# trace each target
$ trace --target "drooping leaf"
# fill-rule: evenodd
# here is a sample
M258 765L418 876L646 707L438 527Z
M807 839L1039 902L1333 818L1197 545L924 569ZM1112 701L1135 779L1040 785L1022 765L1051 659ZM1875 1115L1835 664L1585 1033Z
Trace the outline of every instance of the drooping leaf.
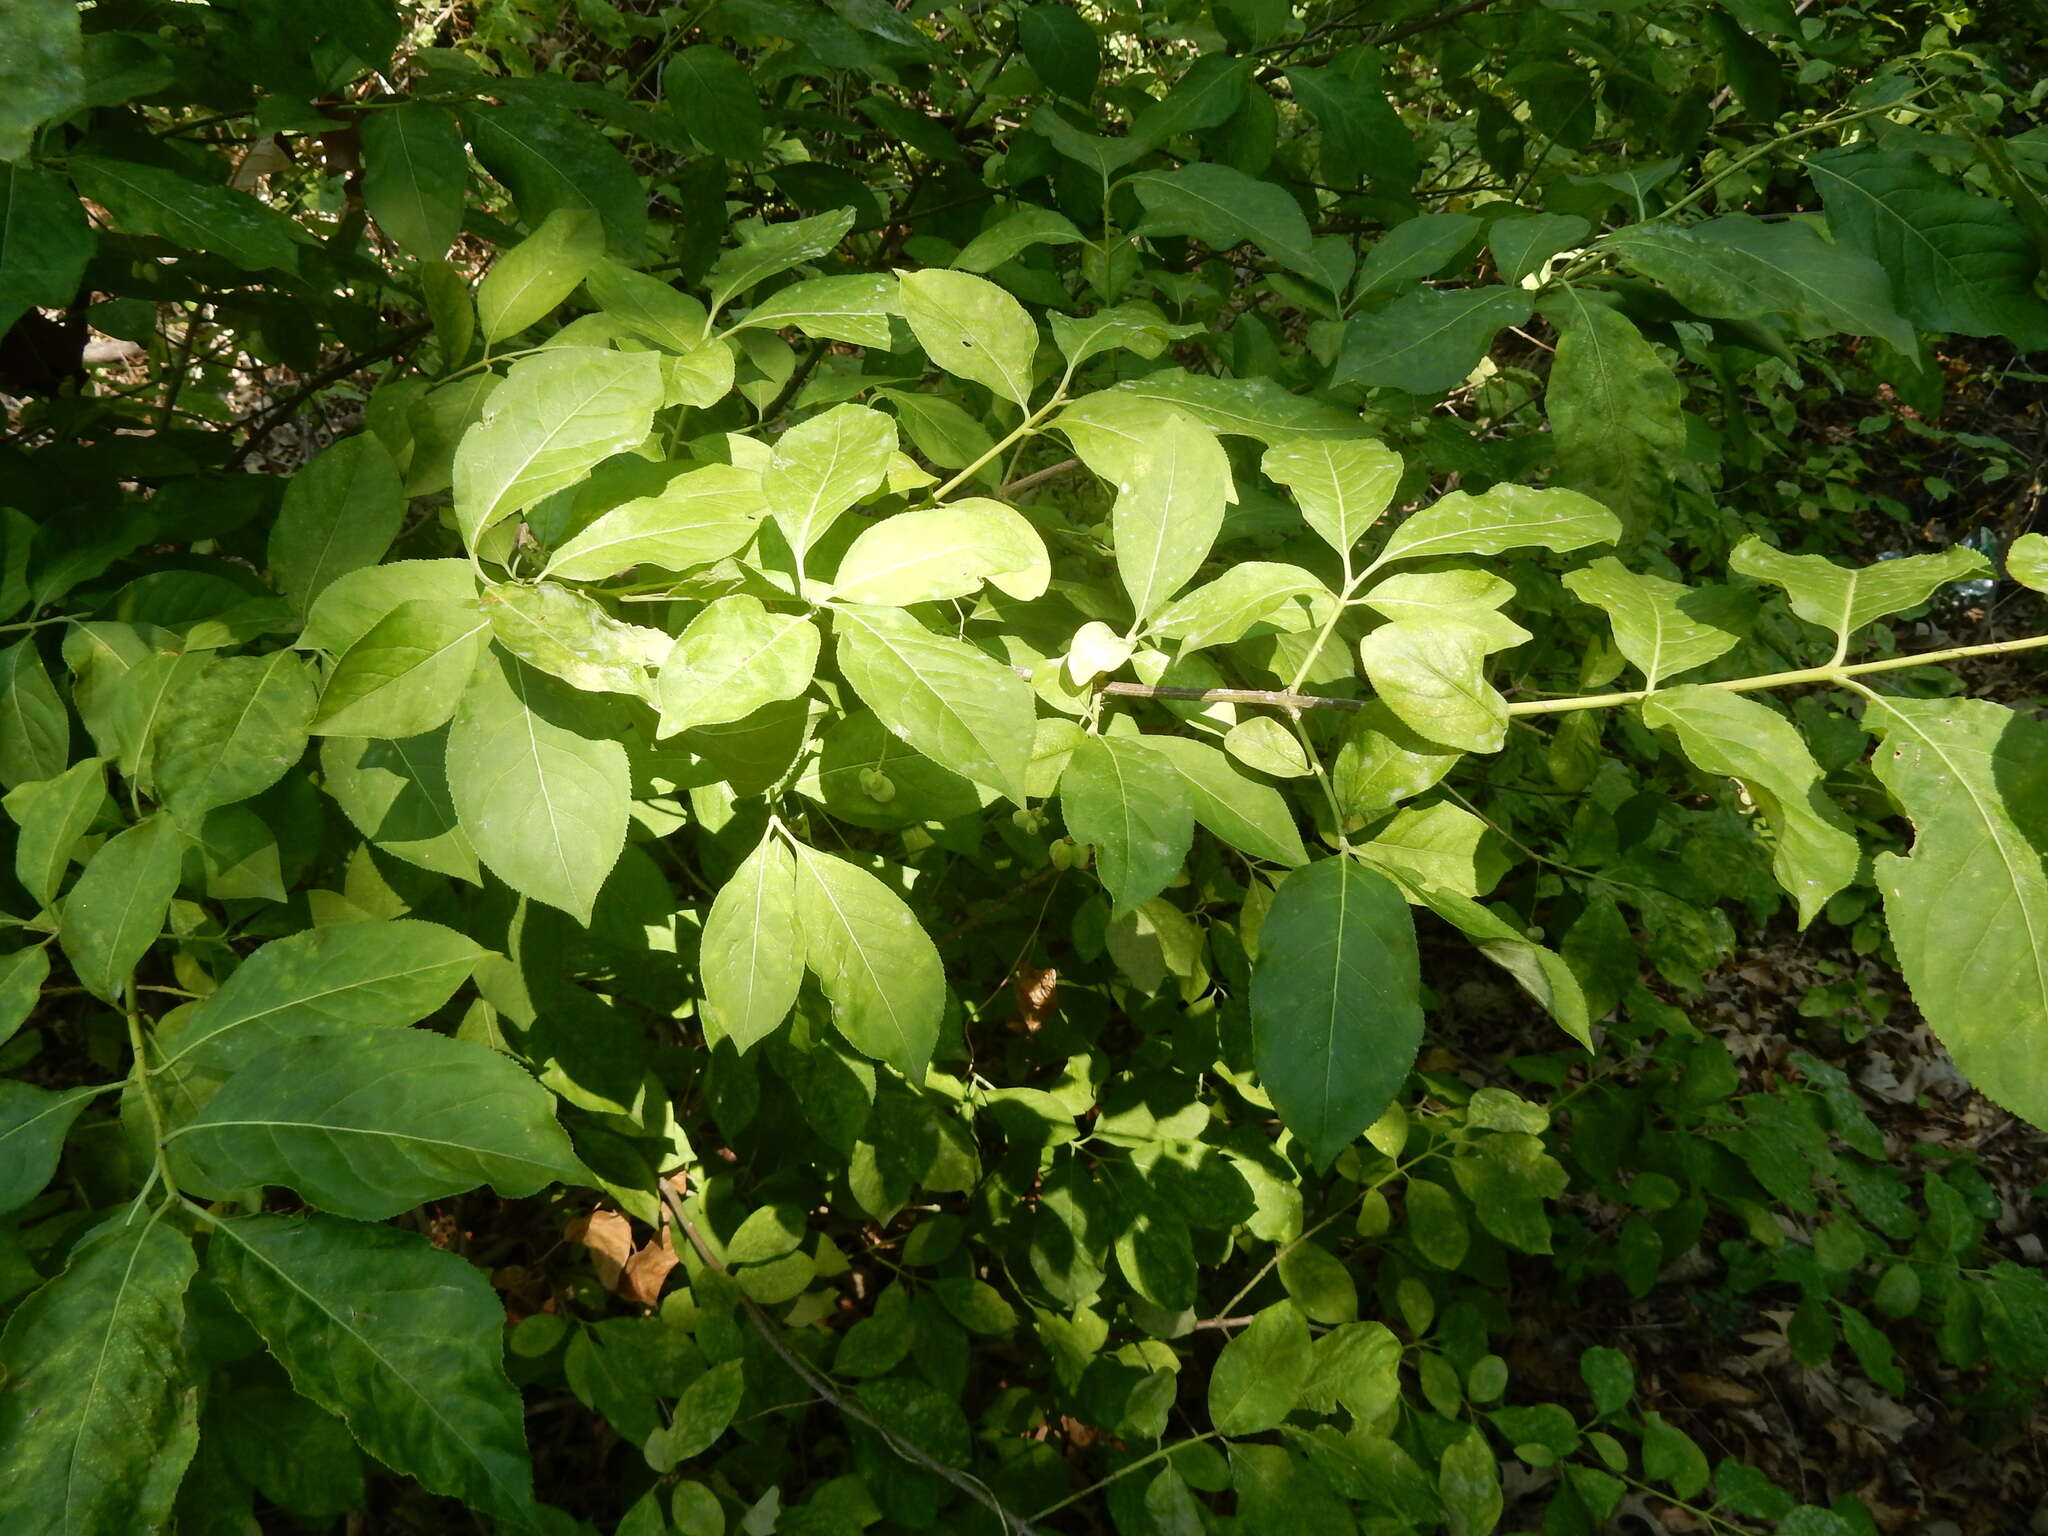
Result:
M1037 77L1057 93L1084 104L1091 100L1103 57L1094 28L1071 7L1053 3L1039 3L1026 8L1017 15L1017 41Z
M64 1140L79 1112L105 1089L91 1086L60 1092L37 1087L12 1079L0 1079L0 1215L18 1209L42 1191L56 1170Z
M18 828L15 850L15 875L36 902L46 905L54 898L77 844L108 807L104 759L86 758L51 779L26 783L12 790L1 803Z
M856 694L906 743L939 765L1000 791L1022 806L1025 800L1025 774L1035 734L1035 704L1027 681L964 642L938 636L899 609L847 605L834 610L837 664Z
M1032 359L1039 340L1036 326L1023 306L997 285L969 273L930 269L898 273L903 316L928 356L944 371L986 386L998 396L1022 406L1028 403L1032 380Z
M1043 595L1052 573L1042 537L1023 516L1000 502L972 497L936 507L900 513L868 526L849 546L833 579L834 596L841 601L892 606L970 595L986 582L1025 602Z
M1653 527L1670 500L1673 474L1684 459L1685 433L1680 384L1672 368L1619 310L1591 302L1572 288L1542 306L1558 329L1558 341L1545 396L1558 462L1557 481L1618 513L1630 528L1640 531Z
M218 254L246 272L295 271L301 243L308 239L293 220L247 194L156 165L87 155L73 155L66 164L79 191L110 212L113 227L127 234L158 236L177 246Z
M1618 650L1643 673L1645 689L1656 689L1665 678L1702 666L1731 650L1747 631L1752 609L1739 593L1725 587L1693 587L1629 569L1611 557L1601 557L1561 578L1573 595L1608 614Z
M485 403L480 420L464 434L454 459L454 493L459 525L470 546L495 523L579 481L598 461L642 442L664 397L660 367L653 353L618 353L590 347L560 347L517 361Z
M2048 733L2039 723L1986 700L1872 698L1864 720L1882 736L1872 767L1914 825L1916 839L1908 855L1879 854L1875 873L1901 970L1930 1026L1975 1088L2032 1123L2048 1125L2048 1061L2036 1045L2048 1025L2048 874L2043 871L2040 812L2048 779Z
M363 115L360 125L363 161L363 202L381 230L411 254L427 262L443 258L459 231L470 177L467 157L459 126L444 108L425 102L399 102Z
M537 323L565 300L597 266L604 256L604 230L594 213L584 208L560 207L551 211L530 236L502 252L476 288L475 300L482 333L488 345L514 335Z
M1420 966L1412 920L1399 889L1384 876L1346 857L1316 859L1284 879L1264 921L1251 992L1255 1056L1260 1080L1284 1122L1318 1164L1326 1166L1385 1110L1407 1077L1421 1040Z
M1225 843L1248 856L1291 867L1308 862L1293 815L1280 792L1245 776L1216 748L1182 735L1147 736L1145 745L1162 755L1180 778L1190 800L1194 820Z
M1498 331L1527 321L1534 309L1530 296L1518 289L1492 285L1461 289L1417 289L1372 312L1353 317L1347 326L1333 382L1392 388L1420 395L1441 394L1463 381L1484 360Z
M1662 690L1642 704L1645 723L1674 730L1687 757L1702 771L1736 778L1771 820L1777 833L1772 865L1779 882L1797 901L1802 924L1808 923L1830 898L1854 879L1861 854L1857 839L1846 818L1820 789L1822 773L1793 724L1759 701L1707 687L1683 686Z
M746 67L726 49L706 43L677 50L662 70L662 93L693 138L711 153L746 163L760 152L764 123L757 86Z
M606 260L596 263L584 277L586 292L597 308L636 337L676 354L691 354L704 344L708 328L708 313L703 304L655 276Z
M587 1180L553 1114L553 1097L509 1057L487 1047L414 1028L357 1030L284 1041L246 1059L194 1117L173 1129L165 1145L181 1187L206 1197L225 1198L258 1186L285 1186L318 1208L372 1222L487 1183L507 1199L529 1195L553 1182Z
M59 177L27 167L0 164L0 334L6 333L29 308L66 308L75 294L97 242L77 197Z
M450 733L446 758L448 782L461 825L483 864L515 891L557 907L588 924L598 892L617 861L624 842L632 791L625 748L616 740L595 738L577 727L575 704L554 692L557 686L510 658L488 658L471 679Z
M1473 752L1497 752L1505 740L1508 717L1506 701L1484 678L1487 637L1482 629L1453 620L1423 621L1403 619L1382 626L1366 635L1359 645L1362 666L1380 700L1409 728L1431 741Z
M1233 494L1228 460L1214 434L1181 413L1170 413L1163 418L1157 431L1133 454L1127 478L1117 485L1111 521L1118 572L1139 619L1151 618L1190 580L1207 557L1222 526L1225 507Z
M743 220L733 228L738 243L721 254L707 279L713 312L722 310L730 299L766 279L834 251L856 220L853 208L843 208L801 219L771 224Z
M121 996L132 970L158 938L169 903L178 886L186 839L169 813L158 812L109 839L94 853L61 905L58 939L79 980L92 994L110 1002Z
M0 1484L5 1486L10 1523L25 1531L143 1531L163 1528L198 1439L197 1392L180 1338L185 1325L184 1293L197 1268L191 1243L163 1222L140 1216L106 1223L76 1246L63 1273L30 1295L15 1311L0 1342L7 1390L0 1392Z
M63 771L69 760L70 718L31 635L0 651L0 785L12 790L17 785L51 778Z
M269 538L268 559L274 582L303 616L335 579L379 562L402 526L406 503L397 467L374 433L364 432L337 442L292 476Z
M1327 543L1345 557L1382 514L1396 491L1404 468L1401 457L1373 439L1284 442L1268 450L1260 462L1263 474L1291 490L1307 524Z
M492 626L476 605L417 599L400 603L346 651L327 680L311 730L324 735L388 739L414 737L439 729L454 715Z
M1317 271L1307 221L1298 204L1280 187L1224 165L1198 161L1172 171L1142 173L1129 179L1145 209L1145 217L1133 232L1143 236L1178 235L1193 237L1220 254L1248 241L1284 267L1313 275Z
M259 948L188 1016L166 1050L165 1067L188 1058L224 1074L273 1047L314 1036L408 1026L437 1010L469 976L483 953L473 940L449 928L415 918L333 924L274 940Z
M667 736L686 729L741 720L768 703L801 696L811 685L821 644L818 627L802 614L770 613L756 597L737 594L715 600L693 618L663 660L656 686L656 701L662 713L658 735Z
M677 476L655 496L631 499L607 511L569 540L549 560L544 575L573 580L601 580L642 563L675 572L685 572L728 556L747 545L767 512L760 472L729 465L712 465Z
M803 932L805 962L832 1004L834 1024L861 1053L886 1062L913 1082L921 1081L936 1041L945 995L945 975L936 949L910 909L883 881L845 860L798 845L794 849L797 920Z
M1094 847L1098 869L1118 915L1162 892L1186 860L1193 834L1193 801L1171 761L1140 738L1090 735L1076 748L1060 782L1061 811L1071 837Z
M596 215L604 227L608 252L615 260L637 263L647 238L646 194L628 161L597 131L568 112L511 101L463 110L472 149L486 170L511 192L523 222L535 229L556 209L576 209Z
M795 866L787 847L774 836L765 837L716 894L706 918L700 948L700 964L706 998L721 1030L743 1053L779 1028L796 999L804 967L804 930L799 926Z
M300 648L324 651L337 659L402 603L415 600L429 600L446 604L473 604L478 592L475 569L466 559L402 560L363 568L335 578L312 604L297 644Z
M296 1391L345 1420L363 1448L395 1470L517 1526L533 1519L532 1476L525 1443L520 1399L502 1367L503 1307L481 1271L411 1233L324 1216L249 1215L218 1222L209 1243L208 1272L285 1368Z

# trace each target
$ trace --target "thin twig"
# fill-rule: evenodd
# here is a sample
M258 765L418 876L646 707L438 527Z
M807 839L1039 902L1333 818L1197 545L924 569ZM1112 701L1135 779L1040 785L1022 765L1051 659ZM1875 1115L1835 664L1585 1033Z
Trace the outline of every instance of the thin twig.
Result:
M742 1311L763 1340L815 1395L849 1419L862 1424L878 1435L893 1453L945 1481L992 1512L1005 1530L1019 1536L1041 1536L1034 1525L1001 1504L992 1491L975 1478L935 1459L839 1390L837 1386L801 1356L783 1338L779 1325L751 1298L742 1293L738 1297ZM724 1274L725 1266L712 1252L685 1211L681 1194L666 1178L659 1183L664 1204L707 1268Z
M232 470L257 451L270 431L287 419L307 399L340 380L373 364L402 352L431 331L429 323L421 322L398 330L390 339L365 352L346 357L314 374L288 396L260 413L249 423L249 438L227 461L224 468Z
M1070 458L1048 467L1023 476L999 486L994 494L997 499L1010 499L1046 481L1069 472L1081 466L1079 458Z

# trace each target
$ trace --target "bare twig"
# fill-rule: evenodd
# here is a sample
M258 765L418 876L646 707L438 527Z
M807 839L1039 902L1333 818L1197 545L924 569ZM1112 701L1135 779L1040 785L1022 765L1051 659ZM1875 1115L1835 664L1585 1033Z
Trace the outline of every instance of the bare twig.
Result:
M1077 458L1070 458L1048 467L1020 477L998 487L994 494L997 499L1010 499L1044 482L1080 467L1082 462Z
M283 422L309 398L338 381L375 363L398 354L426 335L432 327L425 321L397 330L388 340L365 352L348 356L310 376L299 388L252 419L248 425L249 437L223 466L231 471L257 451L271 430Z
M813 1393L844 1416L872 1430L892 1452L946 1482L996 1515L1004 1530L1018 1536L1041 1536L1034 1525L1001 1504L992 1491L977 1479L936 1460L848 1396L793 1349L783 1337L779 1326L754 1300L743 1293L738 1297L742 1311L766 1344ZM666 1179L660 1181L661 1196L675 1222L707 1267L723 1274L725 1266L712 1252L685 1211L681 1193Z

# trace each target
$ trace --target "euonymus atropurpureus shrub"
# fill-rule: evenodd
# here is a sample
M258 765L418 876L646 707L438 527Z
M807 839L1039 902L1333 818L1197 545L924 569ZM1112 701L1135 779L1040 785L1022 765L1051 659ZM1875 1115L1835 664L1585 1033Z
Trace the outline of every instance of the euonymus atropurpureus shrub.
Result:
M2048 636L1929 642L1908 617L1992 565L1964 543L1881 561L1733 489L1783 442L1747 415L1811 372L1939 401L1936 336L2035 345L2043 148L2001 72L1942 31L1762 3L1348 13L1235 0L1158 9L723 5L660 19L593 8L585 46L625 61L607 82L529 70L517 8L482 9L469 52L418 51L382 6L27 4L0 93L0 310L22 340L0 500L0 774L12 851L0 969L7 1329L0 1343L0 1529L247 1529L252 1499L318 1524L365 1502L362 1454L505 1529L1004 1529L1490 1531L1503 1518L1502 1457L1536 1471L1545 1531L1595 1530L1631 1491L1800 1533L1871 1530L1857 1502L1803 1506L1640 1403L1622 1351L1584 1351L1585 1403L1530 1402L1490 1343L1511 1322L1516 1255L1645 1291L1716 1215L1774 1250L1796 1228L1794 1349L1906 1390L1885 1320L1940 1322L1943 1358L2038 1382L2047 1286L1980 1249L1986 1212L1965 1168L1909 1188L1839 1069L1739 1101L1728 1057L1679 1008L1745 925L1839 923L1890 954L1956 1065L1997 1104L2048 1125L2048 726L1965 687L1971 666ZM1493 968L1556 1033L1505 1077L1419 1061L1439 989ZM666 1291L530 1283L564 1221L602 1201L681 1257ZM520 1386L560 1383L617 1437L605 1485L537 1503ZM360 419L289 476L241 472L277 424L377 366ZM155 348L141 381L73 377L79 320ZM1611 1242L1554 1213L1574 1179L1640 1208ZM2012 582L2048 588L2048 546L2031 534L2002 552ZM260 365L300 376L251 410L230 386ZM460 1226L510 1227L480 1268ZM1545 1095L1600 1137L1561 1143Z

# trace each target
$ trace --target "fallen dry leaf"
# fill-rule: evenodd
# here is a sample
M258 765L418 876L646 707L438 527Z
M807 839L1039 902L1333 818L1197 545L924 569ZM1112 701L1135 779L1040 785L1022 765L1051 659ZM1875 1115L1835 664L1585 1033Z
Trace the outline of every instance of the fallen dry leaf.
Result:
M573 1220L565 1230L565 1238L589 1249L598 1278L607 1289L614 1289L633 1254L633 1246L630 1223L620 1212L599 1210Z
M641 1247L628 1259L613 1288L623 1298L644 1305L655 1305L667 1277L680 1261L669 1229L665 1222L657 1240Z

